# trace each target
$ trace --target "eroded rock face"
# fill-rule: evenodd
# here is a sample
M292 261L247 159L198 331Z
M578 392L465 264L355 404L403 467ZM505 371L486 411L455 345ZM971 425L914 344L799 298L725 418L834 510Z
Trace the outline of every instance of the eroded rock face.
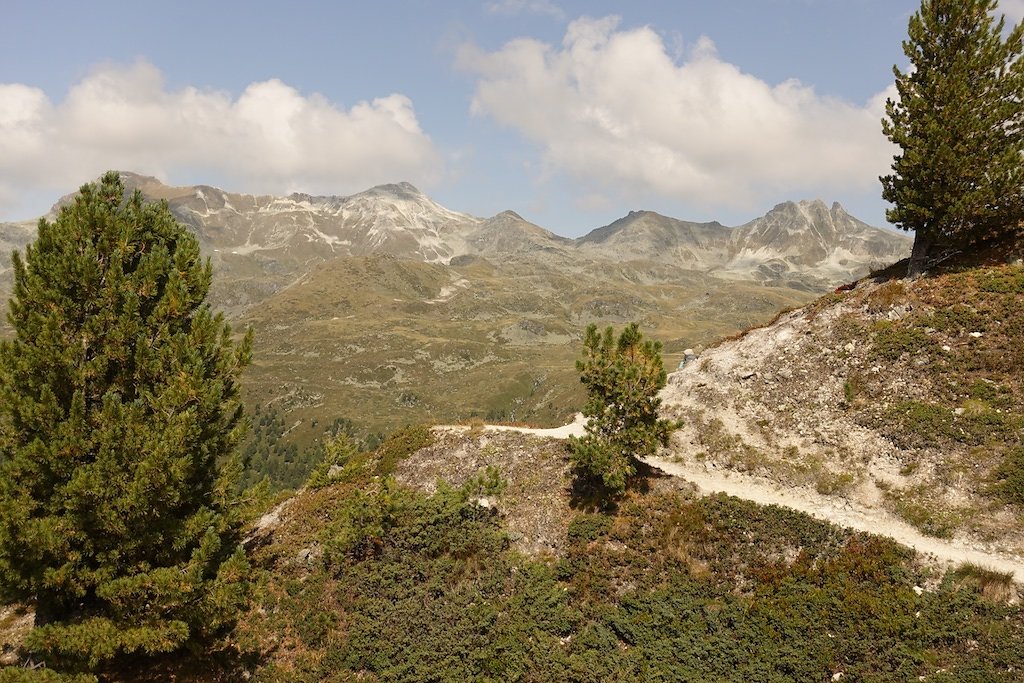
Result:
M870 226L850 216L837 202L830 208L821 200L780 203L764 216L736 228L730 228L716 222L696 223L682 221L646 211L635 212L578 240L579 250L594 258L610 258L613 253L624 259L648 260L671 263L725 277L773 282L793 280L819 288L855 279L876 268L890 264L908 256L912 242L907 236Z
M722 271L742 275L763 264L776 264L778 275L790 274L819 279L823 282L838 282L856 279L870 271L893 263L909 255L912 240L908 236L870 226L851 216L836 202L829 208L821 200L781 203L764 216L735 229L729 261L722 267Z

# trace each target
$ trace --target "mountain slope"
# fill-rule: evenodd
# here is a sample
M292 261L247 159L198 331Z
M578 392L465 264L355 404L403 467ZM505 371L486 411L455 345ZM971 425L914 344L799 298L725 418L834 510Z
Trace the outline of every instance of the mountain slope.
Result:
M612 258L636 260L651 260L670 263L695 270L706 271L720 266L729 259L733 231L717 222L707 223L696 223L678 220L648 211L633 212L607 226L595 230L576 241L581 251L595 258Z
M194 231L215 269L210 301L237 325L256 329L256 357L244 378L247 404L274 408L289 447L304 447L323 437L325 426L347 417L362 431L387 430L417 420L449 422L474 416L555 423L571 415L582 401L574 366L581 331L590 323L620 325L635 321L664 343L669 363L677 362L682 352L771 317L779 308L804 303L816 292L865 269L856 259L821 277L813 249L802 256L800 235L814 234L826 261L839 249L849 229L818 225L823 221L840 222L837 211L781 211L773 225L795 220L792 229L730 229L715 223L690 223L640 211L577 241L562 238L508 210L488 219L447 210L407 183L384 185L347 197L265 196L232 193L208 186L169 187L152 178L124 172L124 181L150 198L166 200L174 214ZM3 226L1 248L22 248L35 229L28 226ZM781 268L755 262L727 272L736 254L762 253L785 262ZM906 238L864 227L875 234L906 244ZM0 295L9 284L10 273L0 273Z
M522 257L542 258L548 255L560 255L566 257L571 257L572 240L560 237L524 219L513 211L505 211L493 217L484 220L466 238L467 253L491 258Z
M852 217L837 202L829 209L821 200L781 203L767 214L735 229L728 262L720 270L738 277L750 277L751 272L758 278L770 279L784 273L806 276L832 282L858 271L862 273L884 267L908 255L911 240L906 236L874 228Z
M348 417L364 428L386 430L417 421L448 423L476 416L493 420L523 420L551 424L571 416L583 400L574 364L582 331L589 322L618 325L636 320L665 344L669 362L677 362L685 347L702 345L749 324L766 320L778 309L806 301L806 293L736 281L732 282L657 264L598 267L565 259L456 259L452 265L430 264L380 255L340 258L320 264L294 284L274 294L238 320L257 329L253 364L244 375L251 403L274 406L287 413L292 438L311 439L336 417Z
M352 196L315 196L297 193L284 197L265 196L231 193L212 187L168 188L152 178L123 173L127 187L140 189L147 197L167 199L172 212L194 229L201 241L210 248L235 254L267 253L276 254L294 254L296 258L383 253L430 262L445 261L462 251L461 242L468 229L479 223L479 219L444 208L408 183L378 186Z
M872 227L848 215L837 203L830 209L819 201L780 204L767 214L735 229L716 223L692 223L645 211L634 212L575 241L560 237L508 210L486 220L444 208L408 183L379 186L351 196L319 197L301 194L277 197L231 193L207 186L171 188L152 178L123 172L126 185L139 188L147 197L167 200L173 213L194 230L220 275L214 289L215 300L230 311L241 311L297 279L315 264L339 257L384 254L431 263L450 263L453 258L477 256L498 260L546 259L552 265L570 260L595 262L650 261L724 277L822 291L906 256L911 245L907 236Z
M887 510L926 533L1001 552L1021 563L1024 558L1024 384L1018 368L1024 367L1024 267L1004 266L949 273L911 282L881 279L862 281L852 292L832 294L805 308L782 315L776 322L705 351L698 361L673 374L664 395L666 412L685 420L674 449L680 460L716 470L752 473L786 486L812 487L820 493L846 497L862 508Z
M821 200L781 203L765 215L737 228L729 228L717 223L695 223L678 220L647 211L634 212L577 240L580 252L594 259L653 260L711 273L722 277L788 284L819 291L862 276L871 270L886 266L908 255L912 242L908 236L870 226L852 217L837 202L830 210Z
M16 250L24 253L25 246L35 239L37 223L32 221L9 223L0 223L0 301L7 302L13 281L11 254ZM6 316L0 316L0 331L6 326Z
M446 209L408 183L378 186L351 196L313 196L300 193L282 197L230 193L208 186L173 188L163 185L157 179L122 172L127 187L140 189L147 198L166 199L173 214L196 234L205 253L210 256L217 274L212 294L217 305L235 314L265 299L310 271L316 264L342 257L384 254L430 263L445 262L466 251L465 237L481 223L481 219Z
M577 240L560 237L508 210L486 220L445 208L408 183L382 185L351 196L314 196L298 193L283 197L231 193L211 186L170 187L151 177L125 172L121 176L129 189L139 189L147 198L166 200L173 214L196 234L205 253L212 259L216 274L212 292L214 305L236 316L309 273L316 264L339 258L383 254L429 263L451 263L453 259L483 257L497 262L517 261L562 268L587 261L600 269L627 261L659 263L675 268L802 290L822 291L865 274L869 269L905 257L911 245L908 237L867 225L847 215L837 203L830 211L822 202L782 203L766 215L736 229L716 223L691 223L646 211L634 212ZM0 251L23 247L33 232L9 223L1 228ZM66 195L55 205L54 210L74 196Z

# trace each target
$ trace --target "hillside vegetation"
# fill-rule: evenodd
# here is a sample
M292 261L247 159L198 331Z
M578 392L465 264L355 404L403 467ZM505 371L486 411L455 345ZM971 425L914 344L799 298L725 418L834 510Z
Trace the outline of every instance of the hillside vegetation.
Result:
M379 256L337 259L317 267L307 278L270 298L241 321L257 330L253 365L246 373L247 403L275 412L282 424L280 444L268 443L270 456L261 458L261 473L277 473L275 485L296 486L307 476L317 452L313 447L338 417L350 420L359 438L418 422L451 423L476 419L555 425L567 422L586 400L573 367L584 328L591 321L617 325L637 319L648 333L665 343L667 362L674 368L686 347L704 345L744 327L766 321L780 308L809 301L809 293L745 282L733 282L653 263L630 263L604 268L567 263L555 267L538 263L469 259L450 266Z
M675 448L680 459L703 461L709 467L764 475L786 485L812 487L820 493L846 497L859 504L886 508L928 534L980 543L1019 557L1024 551L1021 518L1024 501L1024 378L1024 266L1006 265L955 270L911 281L880 276L862 281L853 289L828 295L810 306L782 315L777 322L709 349L698 362L671 377L664 404L669 413L685 420Z
M821 291L909 253L909 238L864 224L838 206L816 201L784 202L741 227L685 221L639 210L576 240L560 237L508 210L486 219L447 209L407 183L378 186L350 196L262 196L229 192L209 186L170 187L153 178L121 171L120 179L152 201L167 201L169 210L198 240L204 257L212 261L211 303L239 330L251 325L256 333L255 364L243 378L247 408L261 410L245 449L255 455L247 480L269 474L275 488L293 488L309 474L325 436L339 418L363 441L417 421L450 423L474 418L559 425L582 406L584 399L572 367L585 326L636 323L663 343L670 368L688 347L696 348L771 317L779 308L806 303ZM34 222L0 224L0 302L10 293L9 255L35 239ZM0 317L0 339L11 332ZM69 194L56 207L74 201Z
M479 427L400 430L372 452L354 452L252 524L246 543L253 570L254 600L236 628L207 650L185 658L133 662L108 672L108 680L236 680L242 673L255 681L574 681L641 680L744 681L842 680L1017 681L1024 666L1024 618L1011 577L971 564L945 571L885 537L840 529L797 512L720 495L701 497L684 481L647 470L615 508L602 510L574 489L565 443ZM793 485L848 496L870 486L896 511L910 481L943 495L912 497L930 513L953 494L975 506L953 533L983 534L1009 552L1015 539L1017 460L1022 389L1018 375L1024 270L1020 265L961 270L918 281L870 279L711 349L697 362L670 376L665 403L692 423L676 451L723 468L756 469ZM907 406L926 406L944 419L920 427ZM701 397L716 416L696 414L680 402L680 396ZM886 487L881 473L893 470L908 481ZM895 416L908 415L899 429L884 429ZM955 466L959 478L940 478ZM18 625L16 611L4 619Z
M745 681L846 680L1014 681L1021 677L1024 618L1010 577L970 564L944 572L886 538L848 531L775 506L762 507L726 496L698 497L685 482L649 473L614 510L600 513L574 494L564 444L515 434L466 430L434 432L430 448L361 456L344 467L335 483L289 500L261 530L254 557L264 573L262 601L237 638L252 653L257 680L650 680ZM786 484L884 506L931 534L958 536L1019 557L1021 451L1024 267L1008 265L954 270L914 282L876 276L718 346L670 379L665 405L690 423L675 452L720 468L759 472Z
M762 507L724 496L698 498L684 482L654 475L629 493L614 512L594 513L572 499L563 444L521 435L464 430L432 433L433 445L419 451L427 432L414 430L388 442L376 456L361 456L346 464L330 485L301 493L265 517L249 544L260 582L259 598L233 637L258 681L583 681L632 680L748 681L838 680L905 681L922 676L931 681L1017 681L1024 664L1024 614L1006 602L1010 588L1004 578L971 566L944 575L918 563L912 552L880 537L848 532L778 507Z

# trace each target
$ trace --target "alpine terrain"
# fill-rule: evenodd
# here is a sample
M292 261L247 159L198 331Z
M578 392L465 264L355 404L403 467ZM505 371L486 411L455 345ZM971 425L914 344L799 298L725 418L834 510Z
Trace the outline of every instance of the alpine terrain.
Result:
M779 309L804 303L819 293L907 255L911 243L905 236L871 227L820 201L780 204L765 216L740 227L690 223L648 212L635 212L576 240L561 237L508 210L486 219L446 209L407 183L379 186L351 196L260 196L232 193L208 186L170 187L150 177L122 172L122 180L151 200L166 200L174 216L192 231L215 269L211 300L238 328L255 328L254 363L244 377L247 405L260 409L251 436L259 470L271 472L280 485L298 485L316 456L301 452L343 424L364 439L414 421L451 422L475 417L557 424L571 418L583 401L572 363L585 325L637 321L664 343L669 363L677 363L686 348L698 348L742 328L767 320ZM22 247L34 237L33 223L0 225L0 258L8 269L10 250ZM0 273L0 293L7 294L10 272Z

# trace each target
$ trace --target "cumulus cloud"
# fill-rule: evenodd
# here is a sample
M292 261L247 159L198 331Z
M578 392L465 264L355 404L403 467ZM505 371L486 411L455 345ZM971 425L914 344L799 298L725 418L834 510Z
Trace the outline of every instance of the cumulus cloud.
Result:
M794 80L771 85L720 59L711 40L702 38L680 63L672 58L661 38L651 28L620 29L618 18L582 19L571 22L560 48L532 39L516 39L493 53L465 45L459 54L458 65L478 78L471 111L517 130L541 147L548 171L565 171L581 182L589 193L596 189L633 196L661 195L711 206L754 205L769 197L836 190L862 190L876 184L891 162L892 148L879 130L887 91L860 105L818 95L813 88Z
M374 184L404 179L427 185L438 178L443 160L419 124L411 100L397 93L344 108L317 94L307 95L276 79L251 84L238 96L190 87L169 91L159 70L143 60L130 66L103 65L70 89L63 101L53 102L42 90L23 84L0 84L0 214L16 211L18 198L34 191L66 192L112 168L141 172L172 180L181 173L200 170L205 178L219 177L245 191L279 193L301 190L320 194L358 191Z

